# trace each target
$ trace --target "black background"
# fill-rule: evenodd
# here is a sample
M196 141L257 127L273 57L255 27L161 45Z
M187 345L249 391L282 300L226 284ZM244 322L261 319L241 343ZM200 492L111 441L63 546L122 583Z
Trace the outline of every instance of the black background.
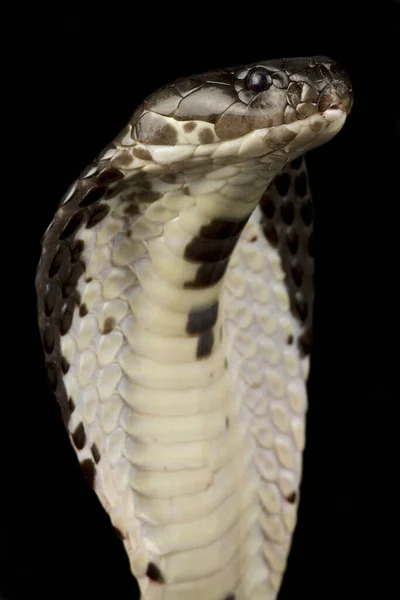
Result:
M12 171L10 192L3 191L3 325L4 355L1 426L2 509L0 513L0 597L6 599L106 598L115 600L135 598L137 592L122 545L93 493L87 487L45 379L42 352L36 324L35 271L40 252L40 240L69 184L126 123L134 109L146 95L175 78L218 67L283 56L327 55L339 61L354 81L355 106L342 132L331 143L310 153L308 162L314 199L317 257L315 321L315 337L309 386L310 405L299 521L279 600L298 598L356 598L379 587L383 599L391 570L386 537L393 534L398 466L390 464L392 437L389 429L399 398L389 392L394 342L397 338L396 245L396 212L399 199L399 162L395 155L395 121L399 119L399 95L392 69L398 58L398 15L387 6L365 8L330 2L318 7L258 4L173 6L166 10L151 2L129 9L116 5L97 9L94 15L35 13L10 24L10 41L5 60L13 81L5 89L14 109L4 115L4 125L11 125L13 133L2 142Z

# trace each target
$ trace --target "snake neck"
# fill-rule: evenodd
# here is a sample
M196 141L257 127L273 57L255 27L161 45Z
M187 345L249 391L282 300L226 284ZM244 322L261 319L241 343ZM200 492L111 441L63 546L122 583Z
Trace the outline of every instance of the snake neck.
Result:
M136 262L136 252L131 255L142 286L144 280L151 282L156 297L165 293L172 298L172 310L202 309L217 301L221 291L223 277L236 244L251 214L271 182L285 163L285 155L273 153L244 159L238 154L214 157L212 153L214 144L203 145L201 155L187 156L188 146L167 147L171 162L162 165L165 148L153 148L135 144L129 148L117 146L111 156L107 150L105 157L111 168L119 168L124 175L124 179L115 183L109 190L107 218L115 216L124 219L119 235L119 239L126 237L134 244L142 246L145 257Z
M172 584L174 580L174 560L179 561L188 553L201 553L200 547L217 548L220 535L226 538L232 554L229 560L218 554L212 559L221 562L220 581L228 574L233 589L240 571L240 547L252 510L249 498L254 492L252 480L246 474L246 445L239 432L229 369L224 327L223 288L224 276L236 244L248 219L275 173L258 160L231 164L218 164L188 165L184 172L166 173L161 177L126 178L107 200L107 218L79 232L78 237L84 245L82 256L87 271L77 284L81 299L81 316L75 314L69 334L62 338L61 353L71 366L65 380L67 390L78 405L83 403L94 379L104 406L102 426L111 427L111 416L121 411L120 426L113 435L118 440L110 445L112 458L123 439L124 454L118 458L118 480L113 484L98 473L95 490L109 509L114 526L122 531L132 568L144 590L149 583L148 564L156 564ZM184 535L168 536L170 518L165 511L173 501L177 528L185 528ZM124 500L126 481L133 490L135 514ZM215 513L214 528L204 527L202 514ZM79 428L79 414L74 412L69 425L72 436ZM180 566L179 578L201 577L203 573L191 574ZM198 503L187 503L185 498L197 493ZM210 557L202 562L205 572L210 568ZM97 363L90 348L99 347ZM165 498L148 500L161 491ZM86 434L96 438L88 424ZM243 553L250 549L244 543Z
M129 299L131 310L132 329L130 346L126 351L126 363L134 378L138 377L136 357L144 352L138 340L148 347L144 355L154 360L160 347L160 361L168 363L168 373L165 380L160 374L160 364L149 364L149 373L157 369L159 386L168 390L168 379L187 388L207 385L217 375L208 372L209 362L214 367L217 362L223 374L226 352L223 342L223 309L221 310L224 276L235 247L250 216L275 174L259 160L255 159L233 164L216 164L208 161L194 167L191 163L182 171L155 178L148 177L126 183L109 203L108 227L120 231L115 239L114 262L126 265L130 268L128 282L134 272ZM96 256L91 258L86 270L87 277L97 273L99 265ZM93 246L92 234L90 230L83 239L88 257ZM102 279L108 281L108 274L115 271L115 263L102 272ZM124 221L122 226L113 221L122 217ZM122 273L119 285L126 286ZM118 294L120 289L110 290L111 295ZM193 372L189 368L189 362L193 363ZM184 378L185 367L189 376Z

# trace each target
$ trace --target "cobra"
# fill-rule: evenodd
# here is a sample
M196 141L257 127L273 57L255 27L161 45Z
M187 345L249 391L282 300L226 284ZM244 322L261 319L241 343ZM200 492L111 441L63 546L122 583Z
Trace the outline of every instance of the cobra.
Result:
M144 598L158 600L271 600L277 598L295 527L305 439L306 389L311 341L313 286L312 208L303 153L331 139L342 128L352 103L351 83L346 73L333 61L325 57L272 60L183 78L154 93L137 109L128 125L81 175L64 197L43 239L43 249L36 280L40 326L48 376L86 478L98 496L123 542Z

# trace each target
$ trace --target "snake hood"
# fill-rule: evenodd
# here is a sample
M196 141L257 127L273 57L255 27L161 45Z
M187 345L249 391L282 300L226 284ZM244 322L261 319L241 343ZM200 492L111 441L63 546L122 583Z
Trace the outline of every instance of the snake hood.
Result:
M180 79L152 94L135 113L131 122L133 139L147 145L192 145L207 144L239 139L244 143L249 134L256 133L256 138L246 151L246 145L240 154L254 156L280 149L291 158L296 154L296 149L301 148L301 153L326 141L340 128L351 109L352 101L351 83L347 74L333 61L326 57L314 57L263 61L245 66L227 68ZM238 148L227 145L225 155L234 154Z
M86 479L94 489L121 538L145 600L276 600L296 523L305 437L306 390L312 334L314 254L311 199L305 162L298 156L330 139L341 128L351 107L351 85L346 74L329 58L285 59L214 71L176 81L153 94L138 108L128 125L70 187L43 239L43 250L36 279L39 319L49 383L55 394Z

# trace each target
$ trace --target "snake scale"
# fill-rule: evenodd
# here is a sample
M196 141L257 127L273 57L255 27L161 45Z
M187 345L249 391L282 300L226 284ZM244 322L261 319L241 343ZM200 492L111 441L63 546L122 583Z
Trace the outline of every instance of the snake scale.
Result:
M182 78L152 94L136 111L127 126L70 187L45 235L36 280L39 318L48 378L88 483L93 487L123 542L144 598L158 600L271 600L277 597L295 528L305 437L306 390L311 342L313 291L313 252L312 207L303 153L331 139L341 128L352 105L351 83L346 73L330 58L314 57L273 60Z

